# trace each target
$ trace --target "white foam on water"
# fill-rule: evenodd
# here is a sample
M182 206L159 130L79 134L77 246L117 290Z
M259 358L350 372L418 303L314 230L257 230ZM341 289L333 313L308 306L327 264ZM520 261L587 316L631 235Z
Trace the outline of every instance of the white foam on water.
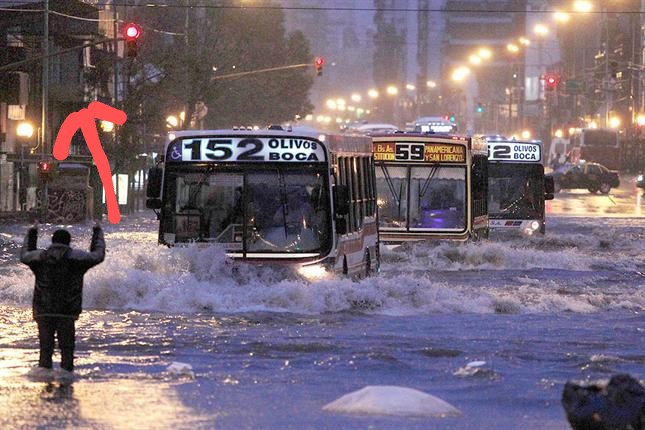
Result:
M523 313L590 312L609 309L645 310L645 289L642 282L620 279L643 271L645 264L642 241L634 239L643 236L635 222L616 227L594 227L593 232L584 234L577 232L549 236L460 244L445 242L423 242L400 250L384 252L381 274L356 282L340 277L308 282L297 276L291 269L252 265L228 259L222 249L216 246L191 245L168 248L157 244L156 224L148 220L135 225L106 226L107 252L105 262L90 270L85 277L84 308L174 312L172 313L270 311L315 314L348 310L393 315L444 313ZM14 260L0 263L0 303L29 306L33 293L33 276L27 267ZM90 226L72 226L73 246L82 247L89 245ZM552 278L538 277L536 271L508 276L504 274L527 269L554 269ZM15 241L21 244L25 226L2 230ZM40 247L46 246L55 227L49 225L41 234ZM558 271L584 272L585 276L562 274ZM617 279L608 281L604 270L609 270Z
M396 386L367 386L359 390L349 393L326 405L322 409L329 412L347 414L384 415L419 417L448 417L461 415L461 411L442 399L412 388Z

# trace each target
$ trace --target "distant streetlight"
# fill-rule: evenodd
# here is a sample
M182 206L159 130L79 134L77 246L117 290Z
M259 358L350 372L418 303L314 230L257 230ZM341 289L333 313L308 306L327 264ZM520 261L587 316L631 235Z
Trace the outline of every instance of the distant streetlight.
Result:
M569 132L569 136L573 136L575 134L576 130L576 128L574 127L570 127L568 131ZM592 128L594 127L589 127Z
M114 131L114 123L113 123L109 121L103 120L100 122L100 126L103 132L110 133Z
M461 66L454 70L451 76L452 80L459 82L463 81L471 72L471 71L468 67L464 66Z
M370 89L368 92L368 96L373 99L378 98L379 94L379 92L375 89Z
M598 126L597 122L592 120L590 123L589 121L588 128L594 129L597 129L598 127Z
M357 93L353 93L351 96L351 100L358 103L358 101L359 103L362 99L361 95Z
M563 136L563 130L561 129L557 129L554 134L556 138L562 138Z
M576 0L573 7L575 11L580 12L587 13L592 11L593 10L593 6L591 2L586 0Z
M427 87L430 88L436 88L437 85L435 81L429 80L426 83Z
M476 54L473 54L469 56L469 62L473 65L480 65L482 61L482 57Z
M398 94L398 89L397 87L393 85L389 85L386 89L386 93L389 95L393 96Z
M352 105L348 106L347 105L347 110L351 112L354 112L356 110L355 106L350 106Z
M17 127L16 129L16 133L18 137L25 138L30 138L32 137L34 132L34 128L32 124L28 122L20 122Z
M313 120L313 116L312 114L308 114L305 116L305 120L308 121L309 121Z
M340 106L345 106L346 102L345 99L341 98L337 98L335 101L339 109L340 109Z
M333 99L328 99L326 102L326 107L331 110L335 110L337 108L337 104L335 100Z
M490 59L492 56L492 52L490 49L486 48L480 48L477 53L480 58L481 56L481 59Z
M510 43L508 44L507 45L507 50L512 53L516 53L519 52L519 48L516 44Z
M554 20L557 22L561 23L565 23L569 21L570 20L570 16L568 13L559 11L555 11L553 15Z
M637 118L636 122L638 126L645 126L645 114L639 114L637 117Z
M531 44L530 40L524 37L521 37L517 40L519 40L519 43L525 46L527 46Z
M416 89L415 85L411 84L407 83L409 84L406 84L406 89L410 91L414 91Z
M549 28L543 24L539 23L533 27L533 29L535 34L539 36L545 36L549 34Z
M616 128L620 127L621 123L621 122L620 118L616 117L612 117L609 121L609 127L612 128Z
M176 128L179 124L179 118L178 120L177 116L171 115L166 118L166 126L169 128Z
M523 139L530 139L531 137L531 132L528 130L523 130L521 133L522 140Z

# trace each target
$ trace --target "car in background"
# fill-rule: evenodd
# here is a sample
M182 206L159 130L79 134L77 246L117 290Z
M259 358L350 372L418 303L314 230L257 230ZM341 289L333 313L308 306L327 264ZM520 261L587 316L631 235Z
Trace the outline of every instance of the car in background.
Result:
M567 163L547 175L553 177L554 183L554 190L557 194L561 189L587 189L590 193L595 193L599 191L604 194L608 194L612 188L618 187L620 183L618 172L607 168L601 164L580 162L576 164Z
M636 179L636 186L640 188L644 188L645 190L645 175L641 174L639 174Z
M358 133L370 136L374 134L394 133L400 129L396 125L383 123L364 123L359 125L348 127L346 131L350 133Z

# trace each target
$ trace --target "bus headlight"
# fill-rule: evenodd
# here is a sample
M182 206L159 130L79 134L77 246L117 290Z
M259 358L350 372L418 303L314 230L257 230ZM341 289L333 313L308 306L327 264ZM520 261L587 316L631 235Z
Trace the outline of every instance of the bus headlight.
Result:
M298 273L303 277L309 281L312 281L325 279L328 277L329 273L326 268L326 267L321 264L314 264L312 265L300 266L298 269Z
M540 223L537 221L532 221L530 225L531 229L535 231L539 229L540 227Z

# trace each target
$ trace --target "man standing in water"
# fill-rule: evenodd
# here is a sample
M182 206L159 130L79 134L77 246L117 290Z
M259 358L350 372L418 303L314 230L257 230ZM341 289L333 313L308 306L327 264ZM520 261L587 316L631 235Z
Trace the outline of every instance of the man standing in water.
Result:
M71 234L62 228L54 232L51 246L45 250L37 250L38 223L29 229L21 250L21 262L29 266L35 276L35 287L33 299L33 314L38 326L39 342L40 346L39 367L48 369L52 369L52 358L56 335L61 351L61 368L69 372L73 372L73 357L75 345L75 323L82 309L82 299L83 277L86 271L103 261L105 254L105 244L102 230L98 222L93 228L90 252L70 248Z

